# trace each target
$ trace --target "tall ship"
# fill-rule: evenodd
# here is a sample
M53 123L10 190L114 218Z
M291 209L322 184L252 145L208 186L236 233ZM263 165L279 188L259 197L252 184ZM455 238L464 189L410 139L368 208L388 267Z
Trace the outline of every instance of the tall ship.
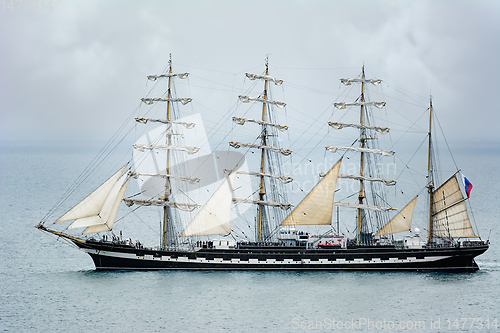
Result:
M335 131L353 127L357 135L350 146L326 145L324 153L340 155L338 159L296 206L288 202L287 194L293 178L283 173L283 160L290 157L292 150L281 146L281 135L289 127L278 122L278 113L287 103L272 100L271 86L281 86L283 81L270 75L267 58L264 72L260 74L245 73L247 79L264 86L259 96L238 95L239 103L249 103L255 107L232 117L235 126L244 126L255 133L253 142L227 141L233 154L222 163L223 173L208 197L197 203L188 193L190 188L204 181L196 175L205 167L200 156L195 167L184 158L198 155L204 147L190 146L184 142L196 124L181 116L181 107L191 102L191 98L174 96L174 81L186 79L190 73L174 73L171 58L167 69L163 74L147 76L150 81L166 80L168 87L165 96L141 98L146 107L162 103L166 104L161 116L135 117L138 126L159 125L159 137L134 144L134 158L63 215L51 223L45 218L35 227L71 244L90 255L97 270L378 270L428 271L474 271L479 269L474 258L488 250L489 242L477 236L470 222L466 204L470 191L468 183L462 184L459 171L440 184L436 183L432 133L433 108L431 99L429 108L427 170L425 204L427 208L427 240L423 238L418 228L411 229L417 197L413 198L400 211L387 204L384 187L395 185L395 180L383 178L375 165L395 152L378 147L377 136L389 133L389 127L374 126L372 110L384 108L385 102L365 100L366 85L379 85L382 80L365 78L364 66L359 77L340 80L346 86L359 85L361 93L354 102L334 103L334 107L341 110L349 108L359 113L359 123L332 122L324 125ZM136 214L155 206L161 210L161 225L159 232L159 246L148 246L114 231L119 210L124 203ZM253 231L247 231L244 238L235 236L234 206L250 205L244 214L253 214ZM336 200L338 178L357 184L355 202ZM347 236L339 230L339 210L353 211L352 236ZM346 158L359 164L355 174L340 174L342 162ZM253 178L258 187L246 193L239 191L242 186L238 181L244 178ZM248 170L241 150L259 159L258 169ZM141 186L139 193L128 194L127 188L133 178L152 186ZM155 160L155 167L144 170L141 165L148 156L162 156ZM191 217L189 223L181 223L184 214ZM397 238L404 231L406 236Z

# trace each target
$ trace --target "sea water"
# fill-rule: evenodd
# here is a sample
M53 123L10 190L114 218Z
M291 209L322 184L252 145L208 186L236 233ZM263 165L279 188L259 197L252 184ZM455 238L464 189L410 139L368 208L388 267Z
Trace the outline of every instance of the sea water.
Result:
M498 332L500 281L499 245L500 205L498 190L500 155L495 149L462 149L455 158L468 171L467 176L474 185L471 198L475 218L483 238L491 241L490 249L475 260L482 270L472 273L383 272L306 272L136 271L96 272L89 256L34 228L95 154L95 150L84 143L80 146L59 144L2 143L0 147L0 203L1 207L0 244L0 332L273 332L418 332Z

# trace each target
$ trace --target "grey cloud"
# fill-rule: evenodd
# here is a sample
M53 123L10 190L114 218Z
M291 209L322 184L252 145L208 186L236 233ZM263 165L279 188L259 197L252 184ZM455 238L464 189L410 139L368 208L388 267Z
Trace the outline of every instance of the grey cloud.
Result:
M126 2L56 1L51 12L3 12L0 24L0 75L0 140L38 139L79 140L91 138L107 139L136 106L147 91L145 75L162 72L171 51L177 69L193 73L188 86L178 86L193 97L205 118L216 122L235 101L244 81L242 73L252 68L257 72L262 71L265 54L270 54L271 71L285 81L284 91L278 91L288 104L287 120L303 131L310 125L319 131L322 124L314 124L312 120L327 121L331 111L323 118L319 115L336 100L340 92L338 78L357 76L363 63L371 76L384 79L383 95L395 110L403 114L423 112L430 94L434 95L435 105L446 132L455 141L478 141L499 142L498 107L493 101L499 90L499 24L500 4L494 1L474 1L170 1ZM420 108L399 102L409 96L419 101ZM307 113L310 119L300 122L301 113ZM307 103L309 97L319 98L317 102ZM393 90L408 92L406 97ZM378 97L373 89L372 97Z

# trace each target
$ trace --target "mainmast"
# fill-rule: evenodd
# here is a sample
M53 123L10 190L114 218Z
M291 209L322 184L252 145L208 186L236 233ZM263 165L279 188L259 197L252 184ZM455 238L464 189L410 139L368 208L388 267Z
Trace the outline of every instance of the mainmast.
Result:
M258 199L240 198L234 198L232 202L241 203L252 203L258 205L256 232L256 241L260 242L265 240L270 235L264 234L264 228L266 220L266 213L265 206L279 207L283 209L289 209L291 205L286 203L266 201L265 178L278 179L283 183L292 182L292 178L279 175L274 175L266 172L266 163L271 162L266 160L266 151L276 152L286 156L292 154L291 150L285 149L270 145L268 137L277 136L269 132L270 129L276 129L280 131L286 131L289 127L267 121L266 120L269 116L266 111L266 107L275 106L280 109L284 108L286 103L275 101L268 99L268 95L269 81L273 81L275 85L280 85L284 82L269 75L268 60L266 56L265 70L265 74L261 75L246 73L246 77L252 80L260 79L264 81L264 92L258 97L243 96L243 95L238 96L241 102L246 103L254 101L263 103L260 120L248 119L247 118L233 117L233 120L236 124L243 125L247 122L251 122L256 123L262 126L260 137L260 144L255 144L229 141L229 144L234 148L244 147L249 148L260 149L260 165L259 172L253 172L237 171L237 173L244 173L259 177L259 188Z
M334 201L334 205L357 209L357 222L356 243L360 246L363 242L363 236L362 232L364 211L366 210L383 211L394 210L394 208L371 205L364 203L366 197L364 183L366 181L377 182L381 182L390 187L396 183L394 180L365 176L365 153L384 155L382 156L390 156L394 154L394 151L369 148L367 144L367 140L374 139L375 131L381 134L385 134L389 132L389 128L369 125L364 124L368 122L365 119L366 107L370 105L380 109L385 106L386 102L373 102L365 100L365 83L370 83L377 86L383 80L377 79L366 79L363 65L361 78L356 78L340 79L344 85L350 85L353 83L361 83L361 95L359 101L334 103L334 106L339 109L345 109L351 106L360 106L360 120L359 124L354 124L334 122L328 122L331 127L338 130L348 127L356 128L360 130L359 143L359 147L348 147L326 146L327 150L334 153L340 150L360 152L360 171L359 175L347 175L339 174L339 178L353 179L359 181L359 187L357 203L338 202ZM373 135L368 136L367 131L373 131Z
M428 143L428 187L427 185L429 197L428 208L428 243L430 244L432 240L433 236L432 210L433 195L434 183L432 166L431 157L431 153L432 143L431 139L432 119L432 96L430 97L429 118Z
M170 122L171 87L172 75L172 64L171 53L169 56L169 63L167 99L168 99L167 103L166 120ZM163 213L162 236L161 247L163 250L166 249L167 239L167 234L168 212L168 205L163 206ZM166 202L169 201L170 192L170 188L168 175L170 175L170 150L167 150L166 163L166 174L167 176L165 180L165 191L163 200ZM171 145L171 135L167 130L166 137L166 145L169 146Z
M265 197L264 182L264 178L265 154L265 149L261 148L260 178L259 193L259 199L263 202ZM264 211L264 208L262 204L258 204L258 214L257 237L257 241L260 242L262 241L262 223ZM265 125L263 129L261 137L261 145L266 147L266 138L267 134ZM267 95L268 81L266 80L264 84L264 88L263 99L265 101L267 100ZM266 105L264 101L262 108L262 121L265 122L266 109ZM268 68L268 59L266 56L266 71L265 73L266 77L269 73Z
M364 161L364 153L365 152L361 151L360 156L360 175L359 184L358 203L359 205L363 204L363 199L365 198L364 191L363 181ZM358 208L357 219L357 233L356 242L358 246L361 242L361 226L363 210L362 208ZM366 131L363 127L360 130L360 148L364 149L366 140ZM364 103L364 88L365 84L364 79L365 79L364 64L362 70L361 95L361 102ZM365 105L361 104L360 117L360 125L363 126L364 124L364 106Z

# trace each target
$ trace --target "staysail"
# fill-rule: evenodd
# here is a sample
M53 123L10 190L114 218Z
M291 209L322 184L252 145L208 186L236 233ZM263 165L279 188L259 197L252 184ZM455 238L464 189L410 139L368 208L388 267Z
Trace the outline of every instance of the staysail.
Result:
M127 175L123 173L127 165L125 165L105 182L89 195L55 222L53 223L58 223L66 221L75 220L68 228L69 229L107 224L112 227L122 197L128 183L128 181L122 186L123 182ZM107 228L106 230L111 230Z
M126 182L120 189L111 209L105 223L92 225L88 227L84 230L83 234L96 233L100 232L111 231L114 225L115 220L119 207L121 201L128 186L130 182L131 178L129 178ZM126 175L122 175L122 179L125 178ZM100 217L103 217L106 212L103 212L103 215Z
M204 206L181 234L182 237L193 236L227 234L231 232L231 208L234 183L236 175L235 171L230 173Z
M414 210L417 201L418 195L409 203L395 216L383 227L373 236L380 236L392 234L411 230L412 219Z
M334 197L337 179L342 159L341 158L332 168L298 205L287 218L283 221L281 225L326 225L331 224L333 209Z

